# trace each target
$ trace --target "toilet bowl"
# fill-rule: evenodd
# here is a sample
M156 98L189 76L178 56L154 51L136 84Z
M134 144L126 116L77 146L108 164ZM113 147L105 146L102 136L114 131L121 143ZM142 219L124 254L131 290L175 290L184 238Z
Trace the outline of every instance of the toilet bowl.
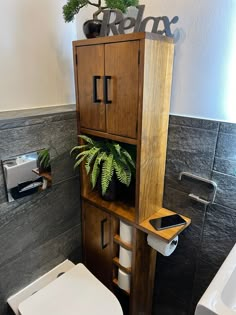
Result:
M101 315L123 315L122 309L115 295L110 291L95 277L89 271L83 264L78 264L57 278L35 293L19 303L17 313L14 309L15 314L26 315L50 315L54 314L61 315L88 315L92 314Z

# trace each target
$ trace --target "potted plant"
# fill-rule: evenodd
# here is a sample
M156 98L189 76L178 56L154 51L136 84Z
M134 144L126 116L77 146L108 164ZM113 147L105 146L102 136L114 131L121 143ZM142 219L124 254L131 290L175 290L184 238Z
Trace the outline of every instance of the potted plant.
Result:
M45 149L47 148L40 150L38 153L38 158L37 162L39 171L39 173L50 172L51 172L51 161L49 151L49 149Z
M89 5L93 6L97 8L93 15L93 19L85 22L83 28L85 34L87 38L98 37L100 33L101 25L102 21L97 18L100 13L106 8L117 9L121 10L122 12L126 12L126 9L130 6L135 6L139 4L139 0L105 0L105 6L102 5L102 0L97 0L97 2L92 2L88 0L68 0L66 4L63 7L63 14L65 22L69 22L73 21L75 15L78 14L81 9L86 6Z
M90 180L93 190L96 186L100 191L102 198L106 200L114 200L117 194L116 187L117 187L116 183L119 182L127 187L130 185L132 177L135 173L135 160L131 152L130 152L118 143L106 139L102 140L96 140L84 135L80 135L80 137L86 143L75 147L71 150L71 154L79 152L75 157L75 161L74 168L77 168L83 161L85 162L84 166L87 174L90 175Z

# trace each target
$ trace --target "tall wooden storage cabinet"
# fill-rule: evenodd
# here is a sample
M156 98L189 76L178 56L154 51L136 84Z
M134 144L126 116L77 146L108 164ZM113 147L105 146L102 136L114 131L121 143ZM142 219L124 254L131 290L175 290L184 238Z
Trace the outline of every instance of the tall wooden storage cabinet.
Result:
M78 134L82 134L109 139L134 146L137 154L136 167L135 199L134 206L121 200L110 202L103 200L96 191L92 191L89 180L81 167L81 187L83 222L84 263L106 286L113 290L117 282L117 273L118 267L131 275L131 285L130 292L126 292L129 296L130 302L129 315L151 315L153 289L155 270L156 252L147 245L146 238L149 228L145 221L162 208L168 122L171 87L173 58L173 44L171 39L154 34L144 33L135 33L101 38L77 41L73 42L78 121ZM132 245L125 244L119 237L119 219L133 226L133 240ZM128 269L119 265L118 252L119 245L132 250L132 267ZM149 233L155 233L152 229Z

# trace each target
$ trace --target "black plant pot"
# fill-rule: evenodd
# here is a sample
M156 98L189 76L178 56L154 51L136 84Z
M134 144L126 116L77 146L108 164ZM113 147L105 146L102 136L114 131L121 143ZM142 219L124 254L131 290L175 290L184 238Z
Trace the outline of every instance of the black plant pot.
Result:
M101 176L99 176L98 183L98 190L101 197L103 199L107 201L112 201L116 200L118 191L117 188L117 180L115 176L113 174L113 176L105 194L103 196L102 193L101 180Z
M121 201L122 201L130 206L135 206L135 179L132 177L131 183L129 187L119 182L117 182L117 198Z
M102 23L102 20L89 20L84 23L83 28L84 33L87 38L95 38L100 36L100 32Z

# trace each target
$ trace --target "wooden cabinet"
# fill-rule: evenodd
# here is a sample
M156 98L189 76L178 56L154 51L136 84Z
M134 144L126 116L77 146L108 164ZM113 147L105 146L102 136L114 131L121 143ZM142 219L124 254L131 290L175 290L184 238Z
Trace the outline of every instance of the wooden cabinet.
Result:
M121 202L111 203L103 201L96 193L92 192L90 184L86 174L82 172L82 196L99 206L110 210L132 222L139 223L146 219L162 206L164 183L166 151L172 74L173 56L173 44L171 39L158 35L143 33L136 33L127 35L121 35L74 42L75 77L77 96L78 126L78 133L92 135L134 145L136 149L137 160L136 165L135 203L133 207ZM95 88L95 97L102 102L93 102L94 90ZM103 103L107 97L112 103ZM105 90L106 82L108 88ZM111 77L107 81L107 76Z
M138 108L139 59L140 50L139 49L139 41L134 41L83 46L76 46L76 56L78 64L77 71L78 100L80 116L80 124L82 128L91 129L105 132L116 135L133 138L137 138Z
M111 202L103 200L96 190L92 190L89 179L82 166L81 171L81 187L83 218L83 227L84 261L86 265L107 287L112 288L114 283L117 284L117 270L119 266L119 246L128 246L119 239L119 223L120 219L131 225L133 229L133 242L129 250L132 250L132 267L124 271L131 274L131 286L129 291L130 301L129 315L141 314L146 315L151 315L152 295L155 272L156 252L148 246L146 240L148 232L169 242L191 223L189 219L187 225L158 232L153 229L149 222L149 218L165 216L174 212L162 208L169 113L172 75L173 55L174 49L172 39L155 34L141 33L135 33L101 38L77 41L73 42L75 78L78 120L78 134L82 134L114 140L124 144L134 146L136 151L135 200L133 206L122 199Z
M91 272L102 282L108 287L110 287L110 280L112 276L112 263L111 240L111 222L110 215L96 207L93 206L87 202L84 201L82 206L83 212L83 234L84 260L86 265Z

